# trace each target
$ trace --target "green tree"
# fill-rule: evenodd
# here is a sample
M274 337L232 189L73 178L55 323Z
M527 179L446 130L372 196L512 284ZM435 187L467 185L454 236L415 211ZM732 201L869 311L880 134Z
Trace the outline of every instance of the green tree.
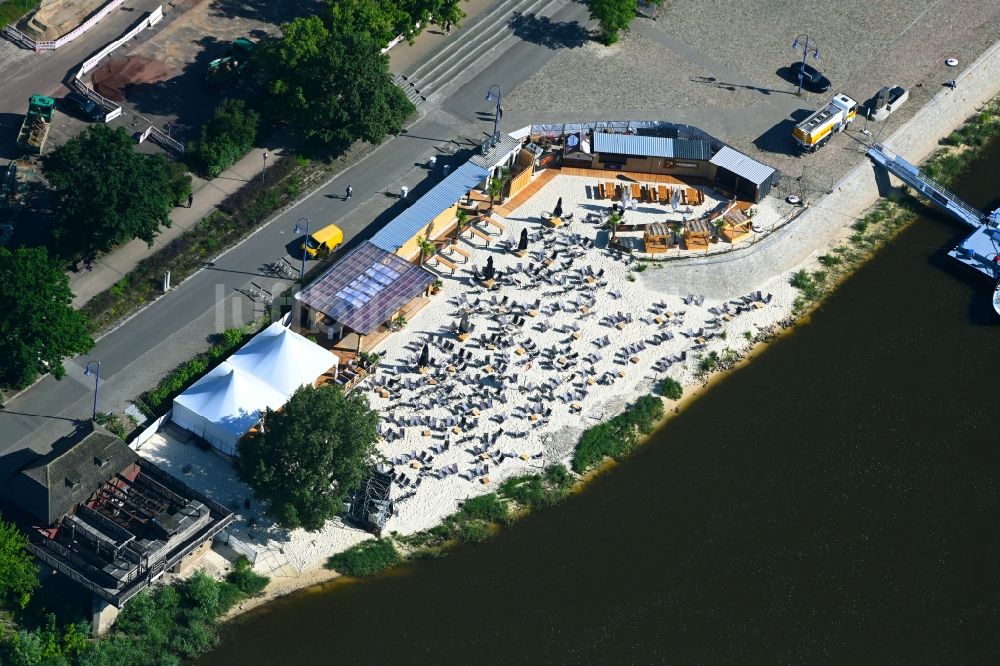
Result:
M32 383L40 373L50 372L58 378L65 374L62 364L63 357L87 352L93 347L93 340L87 335L85 318L72 307L72 297L67 276L48 256L44 248L19 248L13 252L0 246L0 383L18 388L22 388Z
M0 519L0 604L9 609L12 605L22 609L26 606L39 583L37 576L37 569L25 547L28 539L13 523L7 523Z
M187 198L192 192L192 177L187 171L186 167L183 163L170 160L166 164L166 171L167 185L170 196L170 201L173 206L178 206L185 202Z
M405 120L415 109L395 83L388 67L388 57L380 52L381 46L366 32L355 33L329 29L318 16L296 19L282 27L283 37L262 44L256 51L268 74L265 108L274 123L285 123L304 138L321 141L332 152L342 151L358 139L374 144L381 142L386 135L399 133Z
M331 0L327 23L346 33L366 33L374 42L382 47L401 34L411 43L424 26L431 24L456 27L465 15L459 8L459 0L405 0L401 2L390 0Z
M408 34L412 29L411 25L415 23L407 12L396 3L389 3L376 0L337 0L330 3L327 25L336 26L339 31L346 33L365 34L377 44L386 45L399 34Z
M465 14L459 7L459 0L411 0L412 6L410 13L411 21L407 31L399 31L406 36L411 43L419 30L415 27L418 20L422 25L433 24L444 27L449 24L453 27L458 27Z
M599 21L602 32L601 40L608 45L614 44L618 40L619 32L628 31L631 22L635 16L638 7L637 0L589 0L589 8L590 18Z
M260 123L260 116L255 110L247 109L243 100L235 99L225 99L216 108L213 117L202 126L199 140L190 142L187 150L194 158L200 171L211 178L215 177L242 157L251 149L258 135Z
M343 501L360 483L368 472L376 448L378 413L369 408L365 398L358 391L345 395L339 386L327 384L317 389L307 386L300 388L280 412L269 411L264 415L262 433L240 442L238 468L241 478L253 488L257 497L271 502L271 512L282 526L292 528L301 526L312 531L320 529L327 520L340 512Z
M53 233L60 256L69 260L87 257L138 237L151 245L161 226L171 226L168 214L171 203L171 192L168 186L166 160L162 155L143 155L134 151L132 139L122 127L112 129L104 124L90 125L86 131L55 150L43 160L45 175L52 187L55 200L56 224Z

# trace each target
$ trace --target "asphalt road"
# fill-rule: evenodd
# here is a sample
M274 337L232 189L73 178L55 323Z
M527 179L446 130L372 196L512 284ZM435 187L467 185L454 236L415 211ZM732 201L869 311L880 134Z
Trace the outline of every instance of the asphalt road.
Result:
M60 381L48 376L0 410L0 479L29 449L43 453L60 437L71 432L76 423L91 416L94 381L82 373L88 359L101 359L100 411L121 411L129 399L155 384L167 369L209 345L205 337L230 325L253 319L254 305L236 290L244 289L252 279L277 293L282 285L260 274L260 268L294 246L297 236L291 231L297 219L308 216L314 229L334 221L344 229L347 241L372 234L371 225L381 224L403 205L392 196L405 183L414 194L441 178L441 164L458 159L443 154L469 148L492 128L492 104L483 100L487 87L495 82L510 90L539 70L558 51L539 44L521 41L465 84L471 72L443 92L441 108L431 108L403 135L387 140L366 158L349 168L262 228L246 241L217 258L214 264L192 277L99 341L90 355L66 361L67 377ZM586 6L574 2L552 16L561 21L586 20ZM443 155L435 172L423 167L432 155ZM340 198L348 183L355 189L350 201Z

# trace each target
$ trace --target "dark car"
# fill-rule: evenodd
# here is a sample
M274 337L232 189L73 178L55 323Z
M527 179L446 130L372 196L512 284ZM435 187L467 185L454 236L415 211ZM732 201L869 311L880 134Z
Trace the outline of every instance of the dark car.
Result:
M827 92L831 87L831 83L821 72L809 65L801 61L795 61L790 68L792 79L797 82L801 75L802 86L810 91L820 93Z
M62 98L62 106L68 112L82 117L91 122L103 121L105 115L104 111L93 101L80 93L72 92Z

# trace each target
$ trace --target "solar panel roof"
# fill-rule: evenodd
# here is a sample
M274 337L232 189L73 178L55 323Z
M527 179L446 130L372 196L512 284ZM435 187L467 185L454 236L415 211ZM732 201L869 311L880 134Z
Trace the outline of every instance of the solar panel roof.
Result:
M423 292L436 279L431 273L406 261L394 254L365 241L353 249L298 295L300 302L363 335L369 335L392 316L398 309Z

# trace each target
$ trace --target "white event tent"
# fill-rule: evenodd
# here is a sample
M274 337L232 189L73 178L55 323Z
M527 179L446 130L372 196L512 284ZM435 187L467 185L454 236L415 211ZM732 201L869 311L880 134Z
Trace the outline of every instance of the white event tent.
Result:
M267 408L278 409L287 401L286 396L255 377L234 367L227 362L223 362L174 399L173 404L172 421L206 440L210 444L228 455L236 455L236 445L240 438L259 421L262 412Z
M227 360L230 364L266 382L289 398L303 384L312 385L318 377L339 364L336 355L276 322L256 336Z
M242 348L174 399L172 421L202 438L227 455L236 455L239 439L256 424L264 410L281 408L297 389L304 384L312 385L318 376L337 366L337 356L276 322L256 336Z

